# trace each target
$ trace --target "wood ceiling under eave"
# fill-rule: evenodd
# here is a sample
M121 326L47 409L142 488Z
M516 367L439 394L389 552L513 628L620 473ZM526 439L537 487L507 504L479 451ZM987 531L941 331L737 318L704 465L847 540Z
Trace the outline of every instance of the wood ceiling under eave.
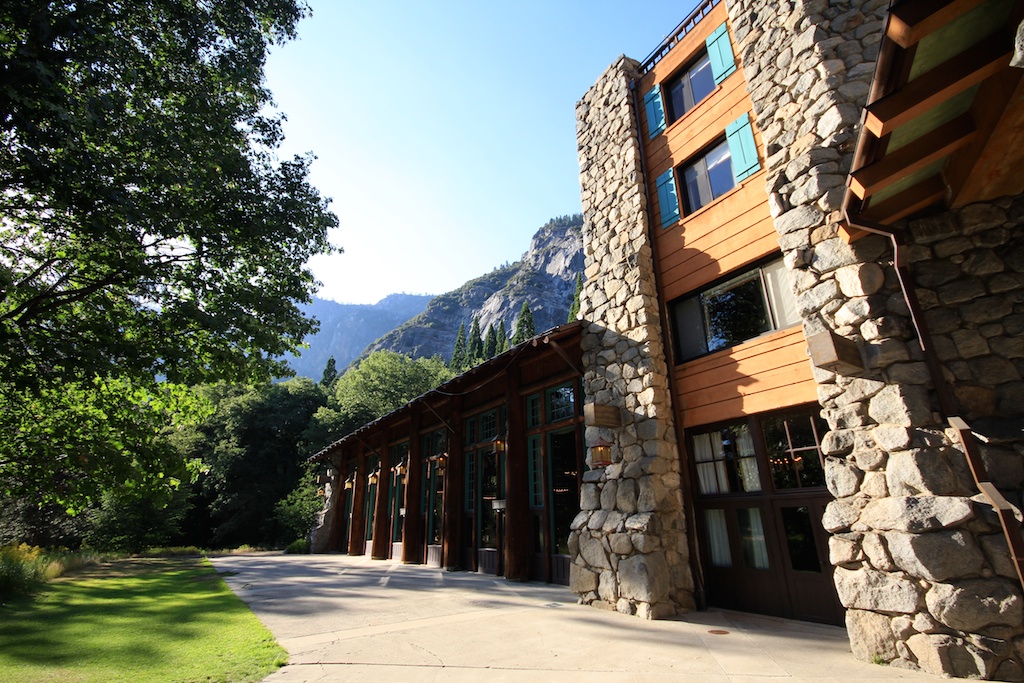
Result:
M934 206L953 207L1024 192L1024 70L1010 66L1017 26L1024 18L1024 0L903 0L891 6L854 160L844 206L851 223L888 224Z

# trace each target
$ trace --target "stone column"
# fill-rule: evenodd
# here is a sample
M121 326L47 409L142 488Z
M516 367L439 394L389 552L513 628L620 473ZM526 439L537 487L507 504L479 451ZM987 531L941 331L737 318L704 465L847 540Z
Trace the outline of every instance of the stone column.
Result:
M846 244L837 234L845 185L881 39L887 0L800 0L783 4L770 0L726 0L765 150L769 201L808 336L827 329L858 344L866 370L846 375L815 369L819 400L831 430L824 438L827 483L834 497L822 522L831 533L830 552L853 651L858 658L941 674L985 679L1024 680L1024 602L990 506L977 493L957 437L942 421L929 373L893 268L890 244L878 236ZM959 394L972 419L984 417L1021 421L1021 280L1020 199L1010 199L910 223L908 231L915 278L948 377L965 383ZM1019 502L1024 450L1018 443L985 448L998 484ZM992 250L999 244L1007 251L1001 259Z
M585 472L581 494L581 511L571 526L571 588L580 595L581 602L647 618L659 618L693 607L693 585L688 560L680 482L680 464L670 399L650 239L635 112L630 80L638 76L636 61L622 57L608 69L577 105L577 129L584 222L585 285L580 298L580 317L589 323L582 335L585 403L616 407L621 418L619 427L586 426L587 445L601 438L612 443L612 465Z

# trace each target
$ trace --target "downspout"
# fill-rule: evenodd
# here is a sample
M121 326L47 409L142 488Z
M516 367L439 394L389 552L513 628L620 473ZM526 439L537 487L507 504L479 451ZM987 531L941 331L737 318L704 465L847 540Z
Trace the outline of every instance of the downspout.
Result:
M669 399L672 404L672 412L676 435L680 472L684 491L688 494L683 497L687 542L694 582L694 598L699 611L707 611L707 601L702 561L696 533L696 512L693 500L690 472L683 457L685 445L674 409L675 393L673 370L675 366L674 350L667 326L667 317L662 310L660 317L663 347L669 366L667 377ZM662 290L658 266L657 239L650 217L651 200L646 179L646 159L643 142L640 137L639 105L635 79L630 79L629 86L632 99L634 123L636 128L639 153L640 179L643 184L647 205L645 219L649 242L652 250L653 271L659 307L662 307L660 294Z

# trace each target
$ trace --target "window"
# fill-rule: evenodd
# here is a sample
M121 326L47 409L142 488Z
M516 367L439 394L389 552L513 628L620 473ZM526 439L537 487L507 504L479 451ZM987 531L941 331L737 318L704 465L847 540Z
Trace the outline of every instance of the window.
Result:
M749 116L745 113L726 127L725 138L714 142L711 146L679 168L682 180L683 205L687 214L691 214L729 191L740 182L760 169L757 149ZM675 169L669 168L656 178L655 186L662 227L666 228L678 221L681 216L675 181Z
M724 427L693 435L694 458L697 472L700 494L711 494L756 492L761 490L761 486L753 439L749 427L744 423L735 423Z
M763 418L762 425L768 460L772 475L773 485L776 490L825 486L825 482L820 449L821 436L827 431L827 426L818 414L803 411L799 413L776 415Z
M546 391L547 409L547 423L555 422L572 417L575 413L574 386L569 383L550 389Z
M699 59L666 84L666 88L668 92L668 114L670 122L677 120L713 91L716 85L712 72L710 59L707 53L703 53Z
M528 479L529 500L531 508L542 508L544 504L544 492L542 466L541 435L533 435L528 438L527 445Z
M692 213L733 188L736 184L732 167L730 149L727 141L721 141L700 157L683 167L684 201L687 213Z
M673 325L676 361L681 362L740 343L768 331L796 324L801 321L790 287L788 273L783 262L779 259L740 274L671 303L669 307Z
M680 74L664 84L668 91L668 113L672 123L698 103L729 76L736 71L736 64L727 27L723 22L705 39L706 52ZM662 84L657 84L644 95L644 107L646 115L649 138L652 139L665 130L668 121L662 95Z

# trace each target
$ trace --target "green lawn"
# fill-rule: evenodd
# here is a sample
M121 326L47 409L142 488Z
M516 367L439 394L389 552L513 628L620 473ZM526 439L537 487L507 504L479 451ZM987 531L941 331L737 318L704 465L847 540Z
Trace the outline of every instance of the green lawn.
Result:
M0 682L110 683L119 681L139 683L258 681L283 664L288 656L245 604L232 593L204 558L123 559L58 579L31 598L18 599L0 607Z

